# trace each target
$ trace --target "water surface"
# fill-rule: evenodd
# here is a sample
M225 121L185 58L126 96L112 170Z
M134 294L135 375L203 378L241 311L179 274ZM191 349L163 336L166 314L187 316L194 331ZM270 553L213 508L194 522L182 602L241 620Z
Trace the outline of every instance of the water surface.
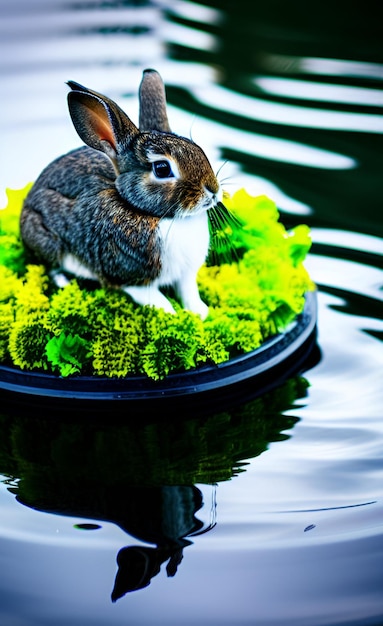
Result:
M49 409L1 405L0 485L0 623L9 626L149 624L276 625L381 624L383 620L383 472L382 231L381 206L383 70L379 20L368 2L359 9L324 2L309 11L305 4L230 2L159 2L15 0L1 4L0 68L3 97L1 107L0 193L33 180L51 159L80 144L67 113L65 81L72 79L108 94L137 120L137 89L143 68L156 67L166 80L172 128L203 145L229 192L244 186L250 193L265 193L276 201L286 227L305 222L312 228L313 248L306 265L318 286L320 358L300 377L264 396L193 414L142 415L142 410L114 423L111 414L61 416Z

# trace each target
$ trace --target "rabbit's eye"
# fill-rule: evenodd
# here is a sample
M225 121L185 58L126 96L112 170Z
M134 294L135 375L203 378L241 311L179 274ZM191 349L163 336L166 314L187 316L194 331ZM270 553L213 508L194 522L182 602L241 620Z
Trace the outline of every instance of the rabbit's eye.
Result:
M154 173L156 177L157 178L161 179L174 177L174 175L170 165L168 161L166 160L161 160L153 162L152 167Z

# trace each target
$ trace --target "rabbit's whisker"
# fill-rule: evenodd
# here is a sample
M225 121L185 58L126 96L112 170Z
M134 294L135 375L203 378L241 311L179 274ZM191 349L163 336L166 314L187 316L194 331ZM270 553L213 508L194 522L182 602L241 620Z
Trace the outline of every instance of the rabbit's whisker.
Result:
M219 180L220 184L234 184L235 181L233 180L231 176L228 176L224 178Z
M165 219L170 219L174 220L176 217L176 215L172 215L172 217L170 218L168 217L169 213L173 213L173 209L178 206L178 202L176 201L174 201L174 203L170 205L169 206L163 215L160 216L159 220L161 221Z
M219 175L224 166L227 165L228 161L229 160L227 160L223 162L218 169L215 175L217 179Z

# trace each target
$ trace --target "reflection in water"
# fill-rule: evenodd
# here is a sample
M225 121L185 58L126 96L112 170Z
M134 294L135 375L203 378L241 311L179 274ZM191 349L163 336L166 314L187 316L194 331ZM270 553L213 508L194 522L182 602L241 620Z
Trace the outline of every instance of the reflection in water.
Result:
M124 522L119 524L127 533L145 542L156 545L156 548L137 546L124 547L120 550L117 557L118 569L111 600L115 601L127 592L140 589L150 584L151 578L159 573L161 565L167 560L166 571L169 578L175 575L183 557L183 548L191 544L191 540L185 539L188 535L198 533L203 527L203 523L195 517L195 513L201 509L203 504L201 491L197 487L186 485L182 486L169 486L129 490L125 496L129 502L129 507L124 516Z
M169 410L166 419L144 421L139 410L136 415L130 414L128 423L118 421L105 423L99 414L91 418L74 414L72 420L56 412L45 417L31 414L31 410L14 409L0 415L1 442L0 447L0 473L7 477L8 490L16 495L18 502L39 511L114 523L131 537L150 546L133 544L121 549L117 556L118 569L112 594L114 602L126 593L148 586L165 561L167 576L174 576L183 557L183 549L192 543L190 537L209 531L215 526L215 483L229 479L245 469L246 461L263 453L271 441L280 441L290 438L284 431L291 429L297 421L295 417L282 414L293 407L297 399L306 396L307 382L302 378L294 378L271 392L221 412L186 418ZM198 484L210 485L213 492L211 507L205 502Z

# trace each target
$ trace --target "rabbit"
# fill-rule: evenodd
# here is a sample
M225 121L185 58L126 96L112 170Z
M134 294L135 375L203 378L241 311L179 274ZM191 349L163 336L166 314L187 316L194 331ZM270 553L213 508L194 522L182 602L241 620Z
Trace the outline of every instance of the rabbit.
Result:
M190 140L171 132L167 116L165 88L159 73L152 69L145 69L139 89L139 128L135 125L117 104L105 96L69 80L68 106L71 118L77 133L86 145L58 158L43 170L24 201L20 222L21 236L26 248L51 268L58 286L63 286L66 273L83 278L95 279L103 285L122 289L138 304L156 306L174 314L174 308L159 288L172 286L183 307L205 318L209 308L200 298L196 278L198 270L205 261L209 248L208 210L220 203L222 192L219 183L203 150Z

